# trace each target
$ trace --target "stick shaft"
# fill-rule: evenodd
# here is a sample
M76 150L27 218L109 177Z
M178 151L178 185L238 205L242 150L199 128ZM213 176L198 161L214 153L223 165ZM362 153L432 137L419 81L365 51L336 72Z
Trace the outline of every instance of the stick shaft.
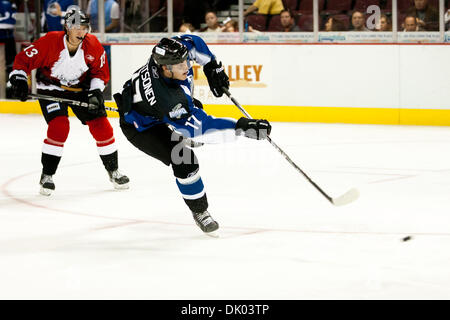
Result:
M29 94L28 96L33 98L51 100L58 102L64 103L68 103L73 105L82 107L86 107L86 108L90 106L90 104L88 103L76 100L69 99L58 97L51 96L39 94ZM104 106L106 107L104 108L109 111L113 111L118 112L118 109Z
M300 167L292 161L290 157L268 136L267 139L270 144L300 173L322 194L325 198L333 204L333 199L318 186ZM252 119L252 118L249 114L237 101L226 88L222 88L225 93L236 106L247 118Z

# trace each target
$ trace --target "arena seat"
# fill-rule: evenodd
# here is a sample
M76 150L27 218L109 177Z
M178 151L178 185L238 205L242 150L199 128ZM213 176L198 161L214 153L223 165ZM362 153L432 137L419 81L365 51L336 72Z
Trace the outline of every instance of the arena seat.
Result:
M327 11L333 10L342 12L351 10L352 0L328 0L326 10Z
M313 22L313 15L311 14L302 14L298 20L298 21L297 25L300 27L301 31L310 32L314 31L313 30L314 25Z
M299 9L300 12L303 13L312 13L313 9L313 0L300 0ZM323 10L324 6L325 0L319 0L319 11Z
M380 6L380 0L356 0L353 10L359 11L362 12L367 13L367 8L372 5L375 5Z
M280 15L274 15L270 20L269 25L267 31L274 32L279 32L283 30L281 23L281 20Z
M350 17L348 15L344 14L339 14L332 17L336 19L343 23L346 30L349 30L350 24Z
M257 14L254 14L247 16L246 21L247 19L248 24L258 31L265 31L266 29L266 24L267 18L265 15Z
M150 14L154 14L156 12L162 7L161 2L160 0L150 0L149 3L149 8Z
M292 12L297 10L298 2L298 0L283 0L282 3L283 1L284 8L290 10Z

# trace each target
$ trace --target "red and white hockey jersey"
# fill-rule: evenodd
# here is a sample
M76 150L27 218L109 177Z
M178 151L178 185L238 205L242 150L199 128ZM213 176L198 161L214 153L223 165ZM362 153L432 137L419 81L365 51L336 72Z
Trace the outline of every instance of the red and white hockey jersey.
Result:
M81 88L89 90L99 89L103 91L110 78L108 63L104 49L98 40L94 35L87 34L85 38L74 55L70 56L66 43L66 36L64 31L59 31L48 33L18 54L15 59L11 76L15 74L30 74L33 69L37 69L37 89L65 91L63 90L77 91Z

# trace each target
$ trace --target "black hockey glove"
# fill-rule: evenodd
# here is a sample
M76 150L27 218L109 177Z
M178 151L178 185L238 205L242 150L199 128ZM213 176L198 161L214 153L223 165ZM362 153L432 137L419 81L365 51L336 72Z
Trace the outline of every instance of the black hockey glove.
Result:
M87 94L87 102L89 103L88 112L94 114L102 112L103 109L104 111L104 100L102 91L99 89L94 89L96 90L89 91Z
M194 106L198 108L203 110L203 106L201 102L201 101L198 100L194 98L193 99Z
M236 135L242 135L242 133L249 138L260 140L265 139L269 136L271 131L271 127L270 123L266 120L254 119L250 119L242 117L236 122Z
M12 97L15 98L19 99L22 101L26 101L28 98L28 92L29 90L27 78L25 75L19 74L13 74L9 80L12 86Z
M211 60L210 62L203 66L203 70L208 80L209 85L211 90L216 97L221 97L224 93L221 87L229 88L229 78L226 74L223 67L221 61L218 65L216 60Z

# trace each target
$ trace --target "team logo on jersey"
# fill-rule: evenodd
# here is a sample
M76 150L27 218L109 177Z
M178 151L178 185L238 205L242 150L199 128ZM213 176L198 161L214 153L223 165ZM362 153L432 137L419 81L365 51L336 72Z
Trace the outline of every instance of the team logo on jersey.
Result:
M58 59L51 68L51 76L59 80L62 85L70 87L79 83L80 81L80 77L89 69L84 58L85 57L84 52L81 47L73 57L71 57L67 49L61 51Z
M87 53L86 58L87 60L91 61L91 62L95 60L95 59L92 55L88 54Z
M152 68L152 73L154 78L159 78L159 74L158 73L157 68L158 67L154 66Z
M182 115L187 114L187 112L183 107L181 103L178 103L169 113L170 118L174 119L178 119L182 117Z
M47 112L50 113L55 111L60 110L60 106L59 103L54 103L47 105Z

